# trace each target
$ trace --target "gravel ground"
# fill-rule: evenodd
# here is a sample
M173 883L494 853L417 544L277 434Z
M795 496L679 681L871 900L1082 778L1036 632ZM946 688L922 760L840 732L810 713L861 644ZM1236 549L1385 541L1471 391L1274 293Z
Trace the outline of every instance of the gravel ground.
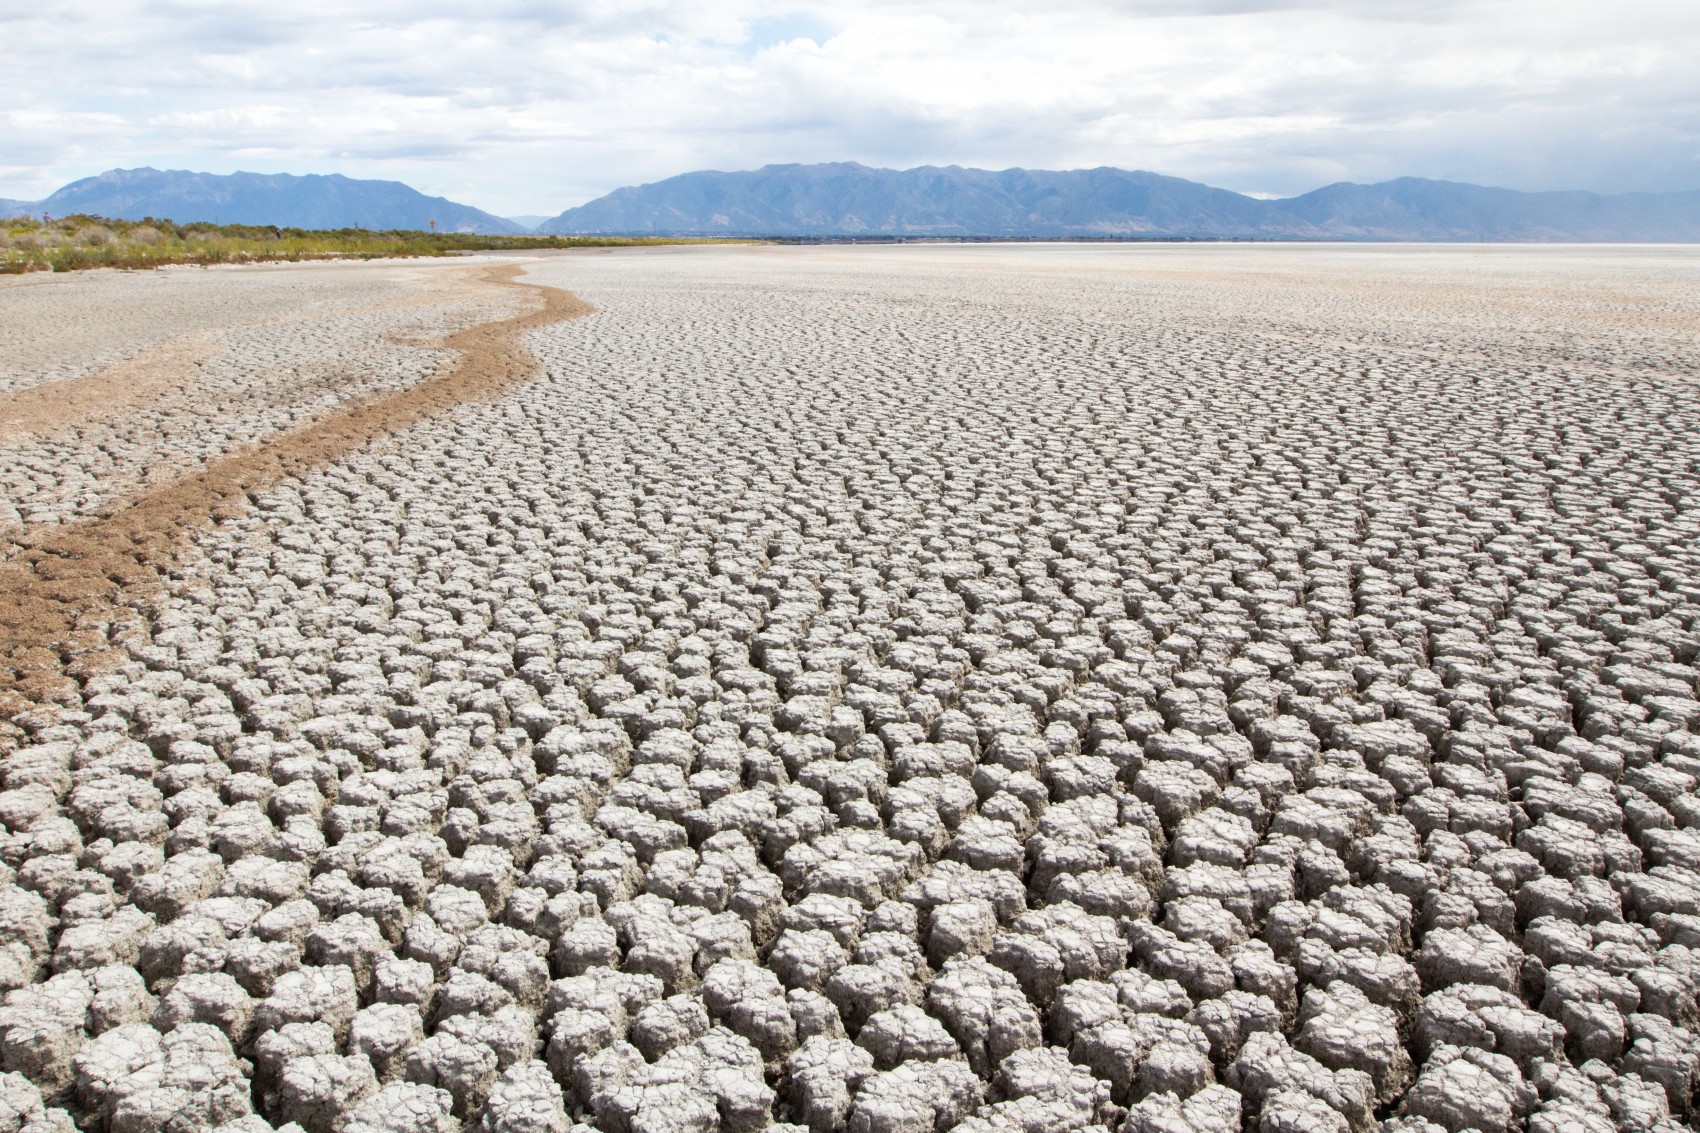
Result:
M726 1130L1216 1133L1673 1130L1693 1118L1700 980L1700 365L1700 255L1663 249L896 248L673 250L544 259L527 278L577 293L598 312L529 333L545 374L497 402L468 403L269 491L194 541L117 668L88 677L69 708L27 712L0 784L0 1112L9 1131L401 1133Z

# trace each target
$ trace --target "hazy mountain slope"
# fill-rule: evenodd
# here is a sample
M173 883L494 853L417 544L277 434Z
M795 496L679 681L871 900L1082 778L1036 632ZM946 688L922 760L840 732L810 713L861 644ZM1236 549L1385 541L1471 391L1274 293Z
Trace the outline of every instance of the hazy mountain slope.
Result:
M922 166L902 171L832 163L775 165L744 172L699 171L620 190L542 221L536 232L560 234L696 234L789 236L1034 237L1193 237L1330 240L1700 242L1700 193L1602 195L1586 192L1526 192L1410 177L1368 186L1343 182L1285 200L1261 200L1174 177L1111 168L1059 171ZM145 169L111 171L67 185L42 202L0 200L0 213L73 213L321 228L353 227L425 229L433 219L443 231L522 234L533 217L504 218L417 191L400 182L350 179L339 175L221 175Z
M80 212L126 219L154 216L182 223L201 221L323 229L350 227L426 230L434 219L439 230L495 234L524 232L522 228L500 217L438 197L428 197L400 182L350 179L341 175L238 174L222 175L144 168L111 171L66 185L44 200L30 204L31 211L62 215Z
M1584 241L1700 241L1700 193L1607 195L1577 192L1533 193L1411 178L1373 185L1337 184L1291 199L1266 201L1176 178L1107 168L1067 171L1005 170L923 167L907 170L874 169L851 162L815 165L777 165L746 172L697 171L644 186L624 188L561 214L538 228L548 233L704 233L801 236L1148 236L1300 239Z
M920 167L901 171L868 168L855 163L777 165L750 172L696 172L641 187L621 189L544 223L539 231L559 233L652 232L811 235L878 234L925 236L1206 234L1249 235L1276 230L1306 236L1304 223L1272 215L1267 203L1177 178L1105 168L1067 172Z
M1277 204L1334 236L1379 239L1549 241L1553 240L1687 242L1700 240L1700 192L1656 194L1603 195L1579 191L1530 193L1451 182L1404 178L1373 185L1335 184Z

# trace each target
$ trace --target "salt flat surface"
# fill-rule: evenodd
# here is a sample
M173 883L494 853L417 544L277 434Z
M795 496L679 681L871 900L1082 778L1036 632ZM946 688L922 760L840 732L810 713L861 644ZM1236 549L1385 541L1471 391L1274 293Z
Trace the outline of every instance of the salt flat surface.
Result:
M578 293L597 313L530 334L545 373L507 397L424 423L257 499L251 512L200 534L118 670L90 678L69 710L27 714L25 742L4 760L0 897L0 1087L34 1133L73 1119L85 1129L524 1130L1227 1130L1677 1130L1694 1100L1700 935L1700 430L1700 253L1673 249L911 246L662 250L541 258L529 278ZM343 317L335 311L241 338L238 362ZM398 361L359 370L372 383L406 381ZM98 468L71 439L66 467Z

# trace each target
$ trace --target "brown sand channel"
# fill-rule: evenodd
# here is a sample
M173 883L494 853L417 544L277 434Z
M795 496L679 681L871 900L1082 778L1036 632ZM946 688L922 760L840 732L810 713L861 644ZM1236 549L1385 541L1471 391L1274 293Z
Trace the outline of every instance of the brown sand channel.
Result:
M31 386L9 393L0 403L0 444L8 443L27 433L62 432L95 415L111 415L151 403L171 388L189 380L188 375L217 350L214 336L202 333L169 340L138 358L119 363L85 377Z
M530 330L587 314L594 309L566 290L518 282L519 265L501 265L481 272L485 281L530 287L538 293L542 305L528 313L483 323L448 336L442 344L462 354L455 368L402 391L340 409L317 422L212 460L196 472L126 502L93 519L20 535L21 551L0 566L0 711L9 716L31 704L55 700L66 690L68 677L97 666L110 654L127 605L149 595L188 531L226 516L245 505L250 494L340 458L371 441L472 400L492 397L536 372L537 361L521 339Z

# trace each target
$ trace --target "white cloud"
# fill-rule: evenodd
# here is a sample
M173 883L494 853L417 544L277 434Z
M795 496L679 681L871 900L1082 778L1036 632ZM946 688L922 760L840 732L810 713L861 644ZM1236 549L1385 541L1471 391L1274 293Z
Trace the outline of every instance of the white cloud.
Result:
M1615 6L1564 0L1062 0L1039 9L1027 0L883 0L828 5L807 0L495 0L476 9L445 0L261 3L256 0L66 0L0 13L8 64L0 73L0 196L31 197L114 165L342 173L393 178L501 213L554 212L614 188L697 168L746 168L777 161L859 160L871 164L1146 168L1256 193L1300 192L1331 180L1416 175L1532 187L1700 189L1700 6L1663 0L1624 0Z

